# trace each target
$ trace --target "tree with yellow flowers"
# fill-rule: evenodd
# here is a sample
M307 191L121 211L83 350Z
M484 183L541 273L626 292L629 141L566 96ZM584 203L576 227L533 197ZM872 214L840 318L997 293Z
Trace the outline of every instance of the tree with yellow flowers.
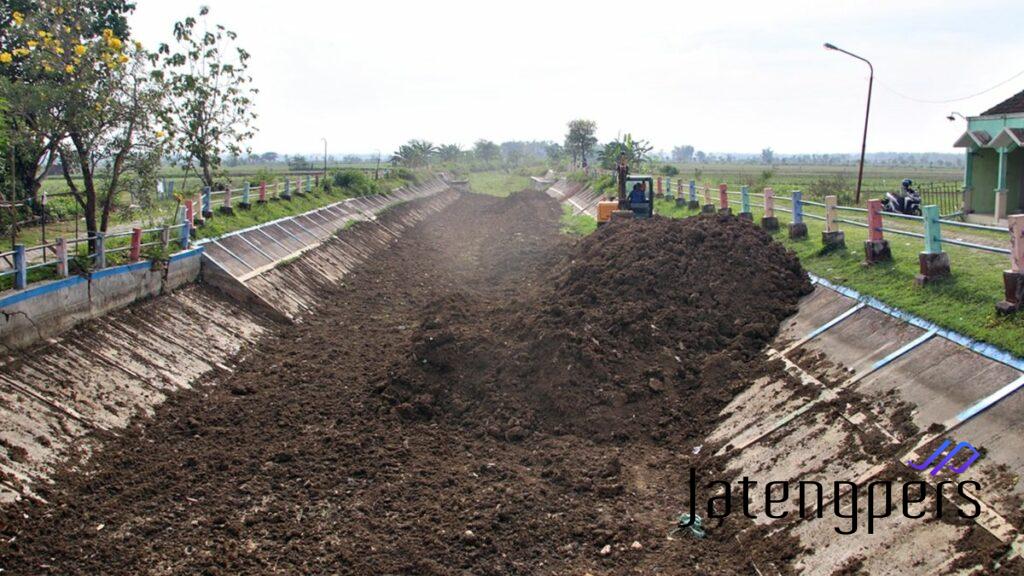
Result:
M82 208L88 233L106 232L119 189L120 178L126 171L141 169L144 173L148 164L158 162L163 138L157 125L163 99L161 85L151 74L149 55L141 46L122 37L112 27L96 29L96 16L80 2L68 0L40 0L36 12L14 19L20 41L0 54L0 66L18 67L20 79L12 83L12 89L41 88L42 109L46 110L45 124L52 135L48 145L59 160L66 181L74 198Z

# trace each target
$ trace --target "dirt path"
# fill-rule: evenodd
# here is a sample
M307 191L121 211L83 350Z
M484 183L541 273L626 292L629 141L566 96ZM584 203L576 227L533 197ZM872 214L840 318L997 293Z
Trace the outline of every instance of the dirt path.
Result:
M741 519L713 526L714 538L666 540L671 520L686 508L688 469L704 457L693 456L694 438L665 439L665 427L704 425L741 385L715 390L704 416L686 414L686 395L665 392L668 368L687 358L699 359L708 373L726 378L738 369L714 351L757 349L786 310L761 312L757 323L727 316L730 286L722 285L723 294L684 293L681 307L703 298L726 298L721 311L706 317L726 333L686 352L665 347L650 361L624 345L595 344L592 350L632 361L641 383L615 381L610 390L591 382L574 401L583 415L555 425L544 408L567 401L556 395L530 400L535 388L513 389L525 354L539 354L548 343L566 344L558 326L585 317L584 311L543 307L546 325L518 309L531 298L549 299L550 270L563 266L574 241L558 234L559 205L542 194L521 194L505 200L470 195L403 237L388 254L351 274L328 295L320 313L265 340L234 372L216 375L216 385L172 398L155 416L115 438L81 470L61 473L44 496L49 504L26 502L1 512L0 566L9 574L751 574L753 562L782 564L796 550L761 543L758 532L739 534ZM621 417L620 397L659 416L602 434L612 416ZM666 313L651 341L672 337L693 324ZM791 306L803 288L784 264L769 280L794 285ZM576 351L564 344L549 351L555 368ZM626 267L613 272L646 287L643 271ZM690 367L681 380L698 387L700 369ZM569 267L563 290L573 290L572 275L594 272ZM678 236L680 242L702 240L700 229ZM536 346L525 349L510 338L515 334ZM528 378L559 378L551 369ZM491 366L476 366L496 354L502 358ZM547 364L536 356L525 358L525 365ZM627 307L609 311L615 322ZM595 331L585 345L608 335ZM676 309L663 295L659 307ZM651 333L647 319L636 326ZM698 440L703 428L689 428Z

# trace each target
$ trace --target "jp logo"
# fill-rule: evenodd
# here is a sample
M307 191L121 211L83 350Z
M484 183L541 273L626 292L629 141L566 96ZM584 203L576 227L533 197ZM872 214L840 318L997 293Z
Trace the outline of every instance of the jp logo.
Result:
M966 448L972 453L968 459L956 467L951 466L950 469L954 474L960 474L966 471L981 455L972 445L966 442L960 442L930 472L930 476L936 476L943 469L947 467L959 451ZM906 463L915 470L922 471L926 469L941 456L952 443L952 441L947 439L923 464L915 464L912 460Z

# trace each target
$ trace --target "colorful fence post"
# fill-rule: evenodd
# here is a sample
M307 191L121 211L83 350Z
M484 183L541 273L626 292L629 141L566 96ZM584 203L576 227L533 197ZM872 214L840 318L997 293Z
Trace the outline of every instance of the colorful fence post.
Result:
M728 186L724 182L718 185L719 195L719 212L725 214L731 215L731 210L729 203Z
M213 214L211 206L211 196L212 194L210 186L204 186L202 194L202 216L204 219L211 218Z
M764 215L761 220L761 227L768 232L776 232L779 228L779 224L778 220L775 216L774 199L774 192L772 188L768 187L763 189L764 203Z
M716 213L716 209L713 202L710 189L706 184L703 187L704 204L701 208L701 214L712 214Z
M656 178L656 190L658 196L663 195L663 180L660 176Z
M925 249L919 256L920 271L915 279L915 283L920 286L950 276L950 266L948 254L942 251L941 238L941 232L939 220L939 208L935 205L923 206Z
M867 206L868 208L868 219L869 239L864 243L865 253L865 264L873 264L877 262L892 260L891 252L888 241L883 238L882 201L879 199L868 200Z
M160 243L163 248L167 248L169 244L170 240L170 231L169 227L165 226L160 230Z
M689 198L688 209L692 210L696 210L701 208L697 195L696 188L696 184L695 180L689 180Z
M15 270L14 279L14 288L18 290L24 289L27 284L27 263L25 251L25 246L22 244L16 244L14 247L14 266Z
M749 187L745 185L741 187L741 210L738 217L743 219L753 221L753 216L751 211L751 207L749 191Z
M240 209L246 210L251 207L251 182L246 181L243 186L242 195L242 199L239 205Z
M286 200L291 200L290 184L291 184L289 179L285 177L284 184L284 190L280 197Z
M57 274L61 277L66 277L69 275L68 262L68 255L67 242L63 237L59 237L55 242L54 250L57 258L56 265Z
M305 192L309 194L312 190L311 177L308 173L305 177Z
M1024 304L1024 215L1010 215L1008 219L1008 226L1011 238L1011 269L1003 272L1005 300L996 304L996 311L1001 314L1008 314L1019 310Z
M314 187L318 189L319 189L320 185L320 173L316 173L314 176Z
M803 220L803 213L802 192L798 190L792 192L791 202L792 206L792 222L788 225L789 238L793 240L803 239L807 237L807 227Z
M140 258L141 251L142 229L135 226L132 230L131 242L129 252L129 261L133 263L138 262Z
M265 181L260 181L258 201L260 203L266 203L266 195L267 187Z
M105 234L101 232L95 232L95 242L96 250L94 263L96 269L104 269L106 266Z
M170 180L168 183L168 189L167 189L170 196L173 197L174 194L175 182L174 180Z
M826 213L825 220L825 229L822 233L822 244L827 249L835 249L845 247L845 237L844 232L838 229L837 222L837 197L834 195L825 196L825 209Z
M192 199L188 199L184 201L185 207L185 216L184 220L189 223L190 226L194 226L194 205Z
M189 247L192 227L190 220L185 220L182 225L181 233L179 238L179 242L182 249L186 249Z

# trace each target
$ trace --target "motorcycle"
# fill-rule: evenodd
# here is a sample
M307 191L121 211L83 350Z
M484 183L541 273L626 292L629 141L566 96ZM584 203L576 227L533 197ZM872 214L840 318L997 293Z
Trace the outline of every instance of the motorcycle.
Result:
M922 200L920 195L914 190L907 190L905 195L901 195L897 193L889 192L883 202L883 211L918 216L922 216L921 205Z

